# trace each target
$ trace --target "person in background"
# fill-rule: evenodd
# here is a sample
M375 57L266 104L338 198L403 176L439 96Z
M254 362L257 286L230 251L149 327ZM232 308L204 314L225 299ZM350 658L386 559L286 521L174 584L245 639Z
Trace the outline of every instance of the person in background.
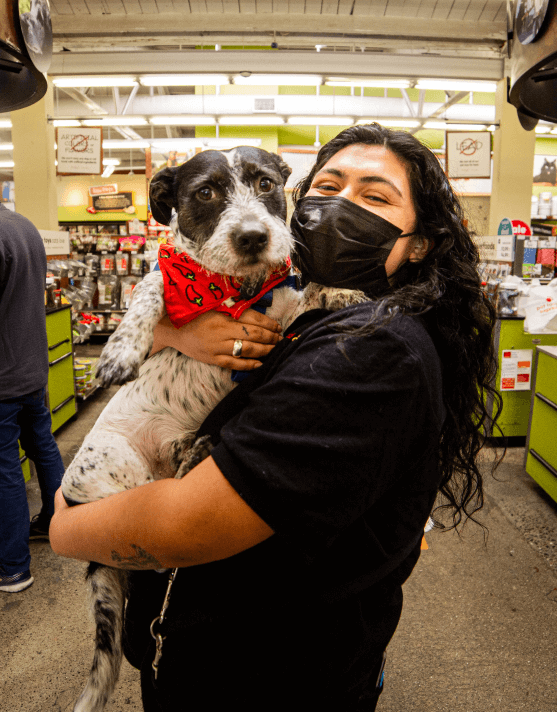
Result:
M320 150L314 168L294 192L295 209L291 224L296 240L295 260L304 282L360 291L368 300L333 313L318 309L295 320L258 369L218 405L198 432L213 443L211 454L180 480L164 480L69 509L59 492L51 533L52 546L59 554L128 569L178 567L156 657L148 627L161 610L168 577L151 570L133 573L126 614L125 639L127 659L140 670L145 711L224 709L237 704L245 712L274 711L372 712L382 691L385 650L397 626L402 608L402 587L419 558L423 529L438 499L452 514L452 528L473 515L483 505L482 476L475 461L491 423L484 400L488 393L498 400L492 384L496 368L492 339L496 312L483 295L477 268L480 256L463 221L463 212L436 157L412 135L374 124L346 129ZM221 345L212 343L204 359L221 364L235 337L244 339L242 351L257 366L262 352L254 349L249 330L238 337L238 327L213 314L200 325L185 329L172 345L191 354L216 324L224 333Z
M30 572L29 539L48 539L50 521L54 512L54 496L61 483L64 467L56 442L52 434L50 413L45 404L45 390L48 378L48 350L45 314L45 298L46 258L44 244L38 231L28 219L0 205L0 591L9 592L21 591L31 586L34 580ZM18 441L29 459L34 463L41 492L42 506L40 513L30 522L26 488L20 463Z

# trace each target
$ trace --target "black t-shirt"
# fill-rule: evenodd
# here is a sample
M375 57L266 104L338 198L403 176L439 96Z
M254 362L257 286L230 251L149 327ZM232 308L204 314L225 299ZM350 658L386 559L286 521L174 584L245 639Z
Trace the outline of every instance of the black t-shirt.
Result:
M364 683L370 665L391 638L400 616L401 586L418 559L420 535L430 512L439 486L438 443L444 416L440 359L420 317L398 317L371 335L341 336L336 326L365 327L375 307L372 302L335 312L308 327L288 343L287 358L278 359L257 388L249 394L247 405L221 429L221 441L211 453L218 467L240 496L276 533L266 541L227 560L181 570L175 584L180 611L169 611L171 625L181 632L168 635L158 684L170 695L177 662L193 672L199 691L207 688L206 668L198 661L212 655L211 668L228 675L227 694L250 707L251 700L231 691L244 670L264 690L279 678L286 691L303 667L303 679L329 699ZM368 588L361 585L362 578L398 559L396 569Z

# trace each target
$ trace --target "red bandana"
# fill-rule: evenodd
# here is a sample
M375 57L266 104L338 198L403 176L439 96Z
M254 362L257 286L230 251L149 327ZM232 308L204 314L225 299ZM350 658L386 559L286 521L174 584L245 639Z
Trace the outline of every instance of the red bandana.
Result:
M272 272L259 291L252 299L244 300L239 298L242 282L236 278L230 277L207 271L184 252L169 244L161 244L159 248L158 263L164 279L164 295L166 310L172 324L178 328L192 320L201 314L211 310L226 312L236 319L288 275L291 264L290 257L283 266Z

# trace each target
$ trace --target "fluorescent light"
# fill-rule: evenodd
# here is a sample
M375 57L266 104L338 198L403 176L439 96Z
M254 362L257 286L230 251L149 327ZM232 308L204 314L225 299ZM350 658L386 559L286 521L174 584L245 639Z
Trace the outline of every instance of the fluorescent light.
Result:
M81 122L79 120L71 119L60 119L51 121L54 127L77 127L81 126Z
M233 115L229 116L223 116L219 117L219 125L240 125L247 126L251 125L268 126L282 125L285 123L283 118L279 116L269 115L262 116L256 115L238 115L236 116Z
M146 118L137 116L114 116L112 117L100 117L96 119L87 119L81 121L84 126L143 126L148 124Z
M538 124L535 128L535 133L541 134L545 134L550 132L552 129L552 125L546 125L548 124L542 125Z
M175 139L171 138L161 139L152 139L151 144L154 152L158 152L165 153L169 151L186 151L193 148L224 150L238 146L260 146L262 142L260 138L256 139L237 137L239 138L189 138Z
M275 85L290 86L303 86L320 85L323 78L319 75L289 74L250 74L249 76L235 75L233 80L235 85L248 85L271 86Z
M130 149L137 148L135 149L147 148L151 145L150 141L142 139L119 140L117 139L110 139L106 140L103 140L103 149Z
M0 151L8 151L13 150L13 144L11 143L0 143Z
M102 163L105 166L115 166L120 165L121 161L119 159L113 158L103 158Z
M110 176L114 172L115 168L115 166L113 165L108 165L105 169L102 174L102 177L106 178Z
M429 129L454 130L457 131L483 131L487 130L486 124L475 124L453 123L449 123L441 121L427 121L422 128Z
M108 75L104 76L77 76L55 77L52 79L54 86L71 88L92 87L134 87L137 83L135 77L129 76L113 76Z
M359 79L355 78L347 79L332 77L323 82L328 86L346 86L380 88L406 88L410 87L410 81L402 79L364 79L366 78Z
M371 118L367 119L361 119L357 121L357 125L363 125L375 122L388 127L401 128L413 128L419 126L419 121L415 120L388 119L380 118Z
M176 115L174 116L154 116L150 117L149 122L153 125L185 126L208 125L216 125L216 120L213 116L201 115Z
M10 128L12 127L12 123L11 120L7 119L0 119L0 128Z
M139 78L140 83L144 86L193 86L204 85L208 86L217 85L225 85L230 83L228 75L222 74L211 74L176 74L154 75L146 75Z
M496 82L482 81L455 80L449 79L419 79L415 88L420 89L426 89L448 91L491 92L492 93L496 91Z
M13 168L15 164L14 165L14 161L0 161L0 168Z
M297 125L344 126L350 126L354 123L351 117L327 116L292 116L288 118L287 123Z

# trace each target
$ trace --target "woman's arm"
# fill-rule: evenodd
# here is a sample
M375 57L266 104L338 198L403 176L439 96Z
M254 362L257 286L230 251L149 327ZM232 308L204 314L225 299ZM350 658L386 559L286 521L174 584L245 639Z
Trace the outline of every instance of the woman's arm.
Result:
M181 480L165 479L116 494L95 502L69 507L65 503L60 489L56 496L56 511L51 521L49 532L51 547L58 555L88 561L93 561L124 569L150 569L191 566L224 559L252 547L270 537L274 532L244 501L227 481L212 458L208 457Z
M254 369L261 365L259 359L267 355L281 338L279 323L252 309L243 313L239 320L235 320L225 313L213 311L203 314L178 329L173 326L166 315L155 328L153 345L150 356L164 348L169 346L197 360L225 368L245 371ZM243 340L242 357L233 357L232 352L235 340Z

